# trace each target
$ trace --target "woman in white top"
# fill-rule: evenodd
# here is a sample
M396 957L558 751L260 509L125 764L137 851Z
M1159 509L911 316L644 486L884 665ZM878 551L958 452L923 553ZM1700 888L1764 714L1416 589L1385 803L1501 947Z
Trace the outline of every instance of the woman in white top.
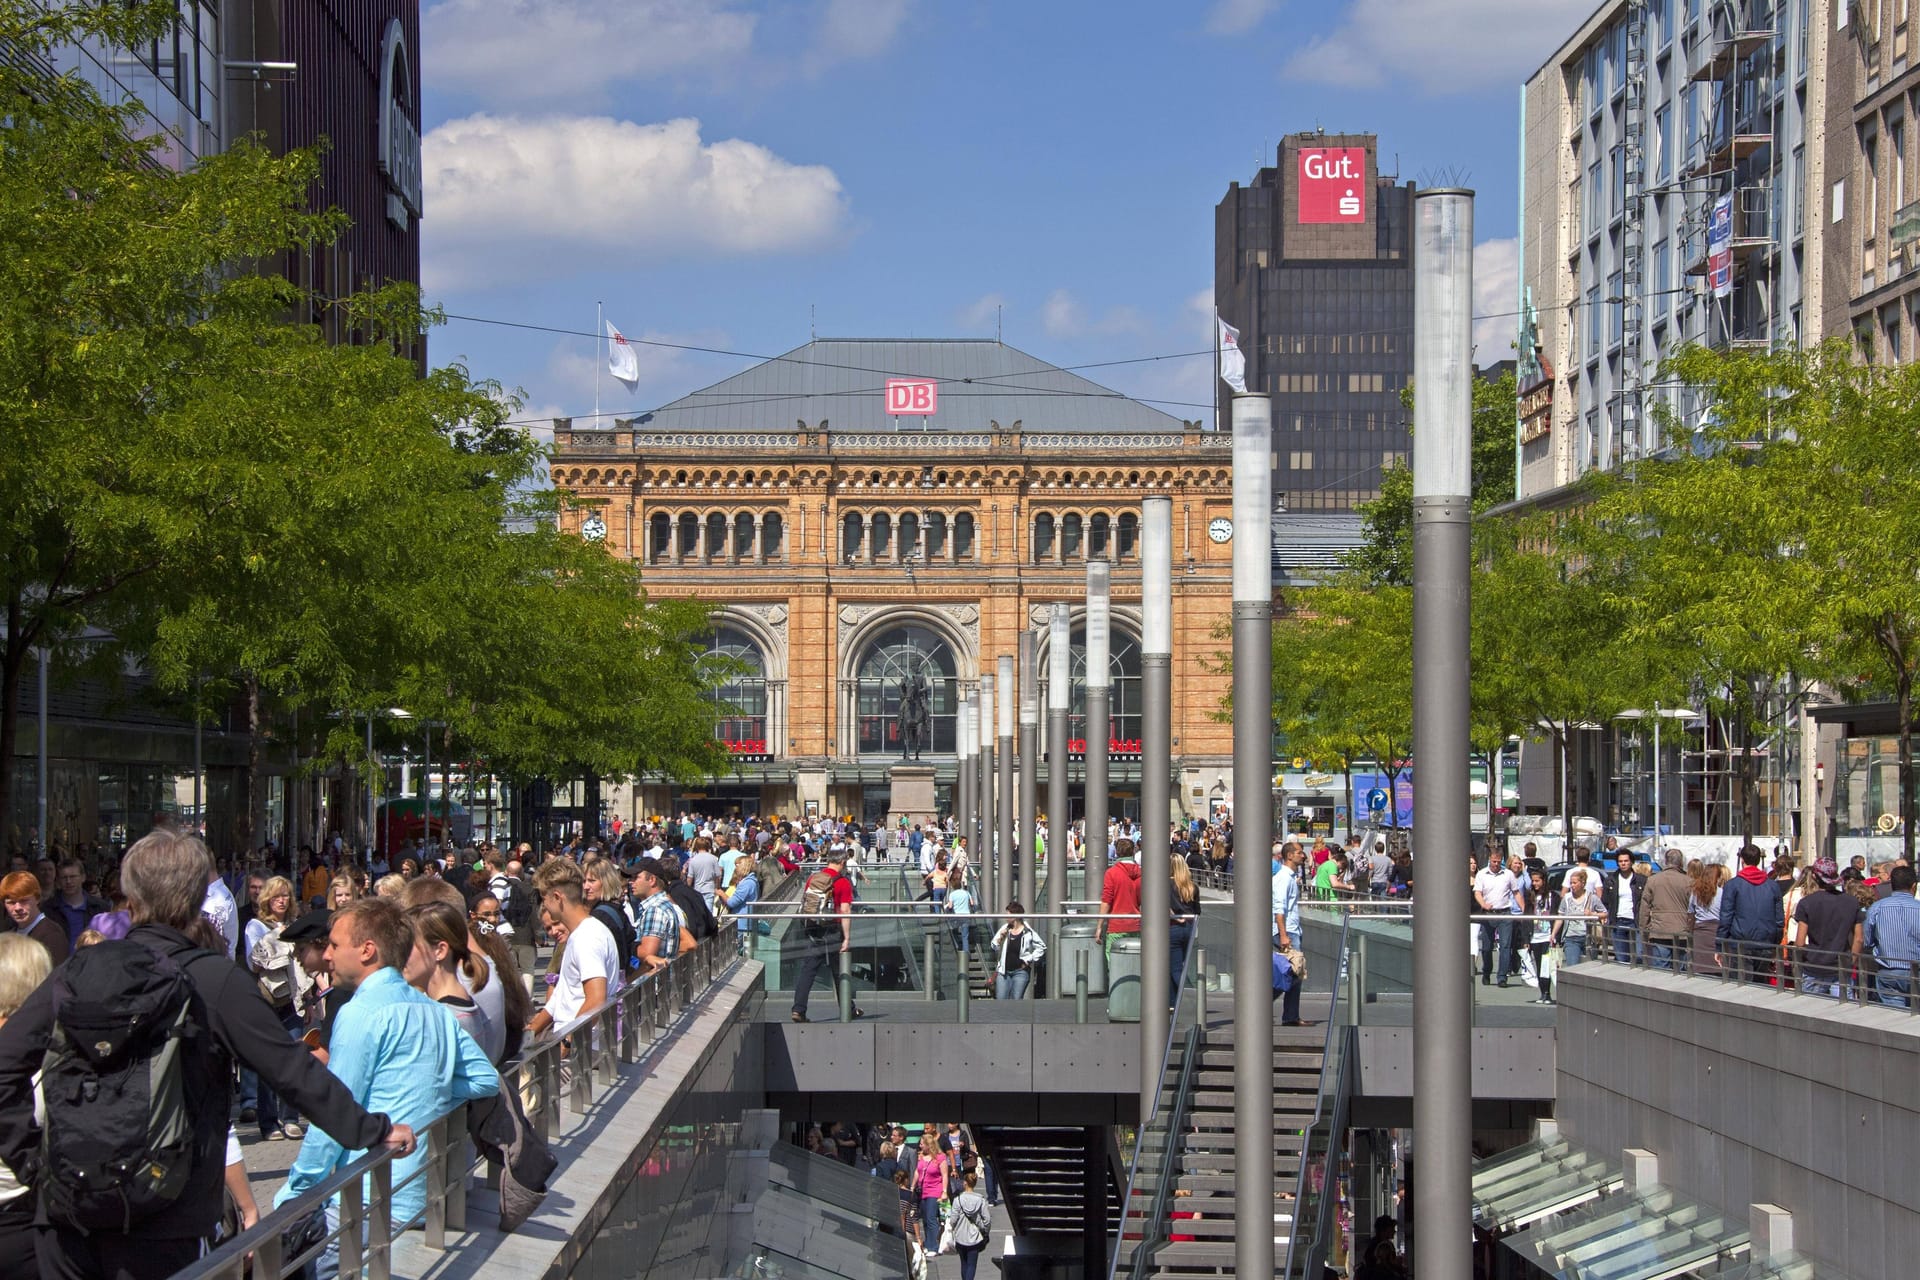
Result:
M244 940L248 966L259 981L263 997L268 999L291 1038L298 1038L305 1031L301 1011L303 990L312 983L301 966L294 960L292 946L280 939L290 921L295 889L287 878L276 876L264 883L258 901L258 915L246 925ZM257 1116L262 1140L301 1140L305 1131L289 1108L283 1119L281 1101L261 1079L257 1100Z
M970 917L975 911L974 896L966 882L963 869L957 867L949 872L946 905L948 911L960 918L952 928L952 936L957 950L962 953L970 951L971 935Z
M34 1231L34 1197L5 1164L0 1162L0 1280L37 1280L39 1274L35 1256ZM51 973L51 959L46 949L24 933L0 934L0 1027ZM40 1108L36 1090L36 1112Z
M1558 910L1561 921L1556 927L1557 940L1562 948L1564 965L1576 965L1582 961L1589 937L1589 930L1594 919L1604 921L1606 912L1598 890L1590 883L1586 869L1576 868L1567 875Z

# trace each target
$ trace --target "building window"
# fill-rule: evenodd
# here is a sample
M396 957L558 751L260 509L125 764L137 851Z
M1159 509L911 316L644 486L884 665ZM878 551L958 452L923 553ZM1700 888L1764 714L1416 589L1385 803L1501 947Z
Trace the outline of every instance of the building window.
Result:
M946 556L948 549L948 518L943 512L933 512L927 516L926 549L926 557L930 563Z
M975 520L971 513L959 512L952 520L953 555L956 560L969 561L975 559Z
M1596 285L1587 290L1588 355L1598 354L1600 347L1603 319L1600 313L1600 288Z
M953 754L958 697L954 654L945 640L926 626L909 624L892 628L874 640L859 665L856 683L857 753L864 755L899 754L901 747L898 716L902 694L907 683L917 677L925 680L931 693L932 733L927 750L936 754Z
M1314 461L1313 451L1290 451L1289 456L1289 469L1299 471L1313 469Z
M727 518L723 514L715 513L707 517L705 528L705 537L702 553L704 559L710 561L723 557L726 550L728 526Z
M754 553L754 519L751 513L743 513L734 516L731 556L735 561L752 560Z
M698 552L700 531L698 517L691 513L684 513L679 518L677 556L683 560L696 556Z
M1832 223L1837 224L1843 220L1845 213L1845 178L1833 182L1831 194L1831 211L1830 218Z
M1117 626L1110 631L1109 748L1114 751L1138 752L1141 735L1141 656L1137 641ZM1070 740L1080 745L1074 750L1083 751L1087 736L1085 685L1086 655L1084 628L1076 628L1072 637L1073 655L1070 724Z
M1891 162L1890 189L1890 204L1897 218L1897 210L1906 204L1905 158L1904 137L1904 118L1896 116L1887 120L1887 132Z
M900 559L910 561L919 559L921 555L921 520L918 514L909 512L901 515L897 521Z
M1609 276L1607 283L1608 294L1609 330L1611 344L1618 345L1622 342L1624 329L1624 279L1622 273L1616 272Z
M1123 562L1132 560L1137 554L1138 528L1138 515L1128 512L1120 515L1117 522L1117 537L1116 560Z
M1106 513L1095 513L1088 519L1088 558L1096 560L1109 558L1111 538L1111 519Z
M652 563L664 563L669 557L671 552L672 532L672 522L670 517L664 513L655 513L649 519L648 561Z
M1063 557L1068 560L1076 560L1081 557L1084 546L1084 524L1082 516L1077 513L1069 513L1063 517L1061 524L1061 540Z
M843 519L841 557L844 563L853 564L861 557L864 526L861 516L856 513L848 513Z
M1903 359L1903 337L1900 305L1896 304L1883 311L1884 350L1887 362L1891 364L1900 364Z
M710 669L721 682L710 693L717 706L715 737L733 753L754 755L770 753L767 719L768 699L764 657L750 636L731 626L718 627L709 641L704 659L712 665Z
M1668 309L1672 285L1672 266L1668 240L1662 239L1654 243L1652 249L1652 275L1655 311L1662 312Z
M1032 559L1034 563L1046 563L1052 561L1055 539L1055 518L1050 514L1043 513L1035 518L1031 540L1032 550Z
M782 515L776 511L765 514L762 525L762 543L764 559L771 561L784 558L784 523Z
M1656 181L1663 184L1671 178L1672 138L1671 103L1656 108L1654 115L1654 144L1656 155L1654 168Z

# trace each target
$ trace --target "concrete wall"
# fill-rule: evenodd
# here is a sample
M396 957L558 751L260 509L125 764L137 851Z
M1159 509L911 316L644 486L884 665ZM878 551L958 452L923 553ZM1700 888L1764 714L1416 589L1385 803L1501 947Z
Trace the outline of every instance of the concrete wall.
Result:
M1615 1158L1624 1148L1645 1148L1659 1156L1661 1182L1745 1222L1750 1204L1770 1201L1793 1214L1795 1247L1858 1280L1908 1280L1920 1255L1920 1212L1911 1193L1920 1170L1920 1104L1912 1085L1920 1068L1920 1017L1902 1011L1853 1006L1761 988L1587 964L1561 972L1557 1117L1563 1134L1579 1145Z

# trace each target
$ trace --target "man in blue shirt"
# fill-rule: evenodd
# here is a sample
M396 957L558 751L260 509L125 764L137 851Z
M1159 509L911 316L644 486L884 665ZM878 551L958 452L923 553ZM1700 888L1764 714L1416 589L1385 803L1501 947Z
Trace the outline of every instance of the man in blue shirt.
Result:
M362 1106L422 1131L458 1103L493 1096L499 1089L499 1076L477 1043L460 1026L453 1012L408 984L402 972L414 945L415 931L405 914L385 899L370 898L351 901L333 914L327 954L337 980L354 987L354 995L336 1018L329 1045L329 1067ZM365 1153L345 1150L321 1129L311 1128L274 1204L283 1206ZM425 1147L393 1162L392 1222L396 1231L425 1210L425 1179L402 1185L425 1161ZM336 1239L316 1262L318 1280L329 1280L338 1275L339 1251ZM337 1197L326 1206L329 1230L338 1230L340 1218Z
M1876 995L1882 1004L1907 1009L1911 995L1913 964L1920 961L1920 900L1915 897L1915 887L1920 878L1915 869L1903 863L1892 868L1888 878L1891 890L1888 896L1869 907L1865 915L1863 947L1873 955L1880 968L1875 977Z
M1273 941L1276 952L1299 948L1303 940L1299 906L1301 890L1299 869L1303 860L1303 853L1297 842L1289 841L1281 848L1279 869L1272 878L1272 907L1275 921ZM1301 985L1296 979L1282 995L1282 1026L1304 1026L1300 1016Z

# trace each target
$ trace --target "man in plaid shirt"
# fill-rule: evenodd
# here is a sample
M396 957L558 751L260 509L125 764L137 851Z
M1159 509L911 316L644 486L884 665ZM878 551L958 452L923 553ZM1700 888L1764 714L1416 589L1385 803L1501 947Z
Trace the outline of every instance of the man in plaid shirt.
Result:
M633 880L634 892L640 899L636 915L636 939L637 953L646 972L655 972L666 967L677 953L684 918L666 891L660 863L656 858L642 858L637 865Z

